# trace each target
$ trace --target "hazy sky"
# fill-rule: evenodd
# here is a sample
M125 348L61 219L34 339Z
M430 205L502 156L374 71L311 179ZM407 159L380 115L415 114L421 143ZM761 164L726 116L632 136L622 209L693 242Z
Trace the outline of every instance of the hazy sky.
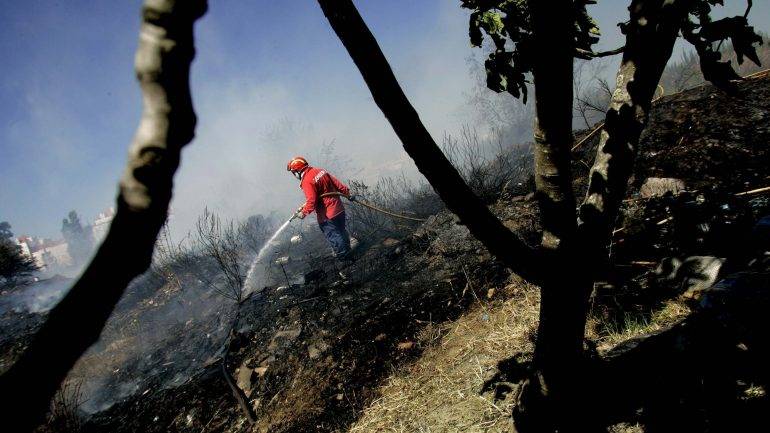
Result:
M199 122L196 140L184 151L172 205L177 231L186 230L205 205L233 219L273 209L285 214L303 200L295 180L284 171L286 160L297 154L314 157L322 144L334 140L337 152L353 161L340 178L359 177L371 181L382 175L413 172L413 166L367 90L359 74L313 0L211 0L208 13L196 26L197 55L192 70L192 91ZM58 237L62 218L73 208L87 221L113 203L117 182L140 112L140 92L133 75L133 58L138 33L140 0L5 0L0 18L0 206L0 221L9 220L16 234ZM466 94L475 84L465 59L476 54L467 40L467 13L456 0L357 0L357 4L390 61L403 87L436 139L459 129L469 119L465 108ZM627 1L603 0L591 10L605 33L599 48L615 48L621 41L615 23L625 20ZM750 21L765 32L770 26L770 9L764 1L756 2ZM745 2L727 0L729 14L743 10Z

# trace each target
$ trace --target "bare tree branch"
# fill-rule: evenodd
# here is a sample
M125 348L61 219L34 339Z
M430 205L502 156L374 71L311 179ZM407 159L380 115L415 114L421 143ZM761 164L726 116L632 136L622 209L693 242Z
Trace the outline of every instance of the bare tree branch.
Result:
M595 60L591 61L584 61L578 62L575 68L574 78L575 110L583 120L584 124L586 128L591 128L599 121L603 120L612 95L612 89L606 79L601 76L607 63L600 60Z
M623 52L626 47L622 46L615 49L601 52L595 52L579 48L575 48L575 57L587 60L591 59L611 56L619 54Z
M203 256L213 261L216 266L218 273L224 280L224 286L214 282L209 282L212 289L224 297L233 301L238 305L243 301L243 288L246 276L246 270L242 264L241 253L243 247L241 238L233 222L222 223L221 218L206 208L196 223L195 238Z
M193 139L196 121L189 89L189 69L194 56L193 23L206 12L206 0L146 0L143 9L139 44L135 60L136 71L143 93L144 108L142 118L129 153L127 168L120 182L116 214L106 238L88 267L66 296L50 313L48 319L18 362L0 378L1 391L0 414L6 422L15 423L11 431L29 431L42 421L54 394L67 373L86 349L96 341L106 321L129 282L150 266L156 237L166 218L168 206L172 193L172 177L178 166L181 148Z

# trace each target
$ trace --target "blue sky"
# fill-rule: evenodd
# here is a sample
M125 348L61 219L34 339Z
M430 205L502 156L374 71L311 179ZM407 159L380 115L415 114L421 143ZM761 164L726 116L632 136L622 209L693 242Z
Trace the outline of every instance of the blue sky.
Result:
M321 144L335 139L336 150L354 162L341 177L360 177L372 182L377 176L414 171L409 159L372 99L352 63L313 0L255 1L215 0L196 28L198 54L192 72L193 97L200 120L196 140L185 151L176 182L173 225L183 232L206 205L228 217L241 218L253 213L294 208L302 199L296 185L283 169L285 161L296 154L315 156ZM16 234L58 237L62 218L74 208L88 221L114 201L116 186L140 112L140 93L132 72L139 21L140 0L29 0L5 2L0 22L0 134L0 220L9 220ZM455 0L358 0L357 5L380 42L404 88L436 139L457 130L467 118L464 108L466 93L475 84L465 60L474 54L467 41L467 14ZM613 49L621 40L615 24L626 18L626 1L602 0L591 10L605 32L600 47ZM767 2L756 2L750 21L766 32L770 18ZM727 1L731 15L745 8L742 1Z

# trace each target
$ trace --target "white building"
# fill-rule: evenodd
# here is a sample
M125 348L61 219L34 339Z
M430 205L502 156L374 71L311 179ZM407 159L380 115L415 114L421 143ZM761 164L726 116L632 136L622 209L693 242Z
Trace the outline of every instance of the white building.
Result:
M34 249L31 255L35 259L36 263L41 270L50 270L59 267L63 268L72 265L72 259L68 251L68 244L62 240L57 241L49 241Z
M18 238L12 238L15 244L20 247L22 255L31 256L31 251L35 244L30 245L32 239L27 237L22 237Z
M49 239L37 238L23 236L18 238L14 238L14 243L19 246L23 255L30 257L34 260L39 270L44 271L54 268L71 266L72 260L68 251L68 244L63 240L54 241Z
M110 208L103 212L98 215L91 226L94 243L96 245L100 244L104 238L105 238L110 226L110 224L115 215L115 211L113 207Z

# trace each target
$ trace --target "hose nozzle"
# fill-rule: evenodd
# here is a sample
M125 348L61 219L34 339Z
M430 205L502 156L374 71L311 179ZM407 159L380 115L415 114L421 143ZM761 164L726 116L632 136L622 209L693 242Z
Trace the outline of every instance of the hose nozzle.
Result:
M302 209L303 211L304 205L302 205L294 212L289 221L293 221L295 219L300 218L301 213Z

